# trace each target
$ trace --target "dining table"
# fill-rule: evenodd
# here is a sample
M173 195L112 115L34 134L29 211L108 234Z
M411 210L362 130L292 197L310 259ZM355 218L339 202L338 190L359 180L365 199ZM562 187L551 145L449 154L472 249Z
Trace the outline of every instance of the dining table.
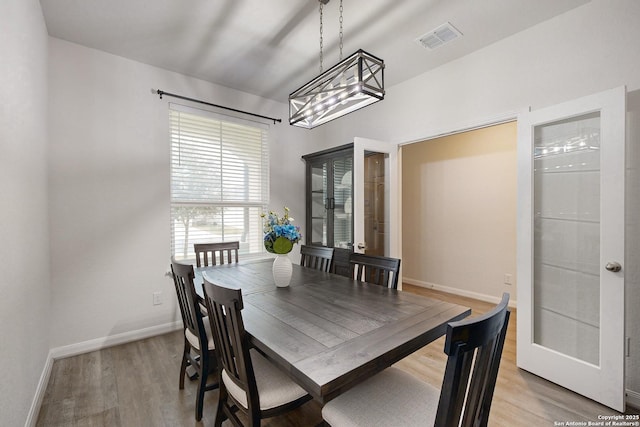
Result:
M195 268L195 285L198 295L203 296L203 276L209 282L227 287L241 288L244 307L242 311L243 321L250 343L321 403L325 403L344 391L374 375L444 335L448 323L468 316L471 312L470 308L411 293L362 282L346 277L293 264L291 283L288 287L275 287L272 271L273 258Z

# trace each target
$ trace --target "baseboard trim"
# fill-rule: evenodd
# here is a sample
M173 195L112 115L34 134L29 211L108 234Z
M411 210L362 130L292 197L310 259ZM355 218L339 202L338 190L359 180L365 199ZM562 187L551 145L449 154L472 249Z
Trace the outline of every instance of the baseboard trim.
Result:
M99 350L113 346L152 337L177 330L182 329L182 321L176 321L164 324L95 339L73 344L50 349L25 423L25 427L34 427L36 423L52 370L53 363L55 360Z
M182 321L172 322L118 334L86 341L59 347L54 348L51 350L54 360L73 356L110 347L116 345L122 344L171 332L182 328Z
M626 393L626 401L627 405L634 407L632 408L640 409L640 393L631 390L627 390Z
M35 427L39 413L49 380L52 369L54 358L53 360L51 349L47 356L43 370L41 374L31 406L25 422L25 427Z
M441 285L410 278L403 277L402 280L405 283L425 288L444 292L465 297L496 304L500 302L501 298L479 293ZM517 305L517 301L514 299L510 299L508 306L515 309Z

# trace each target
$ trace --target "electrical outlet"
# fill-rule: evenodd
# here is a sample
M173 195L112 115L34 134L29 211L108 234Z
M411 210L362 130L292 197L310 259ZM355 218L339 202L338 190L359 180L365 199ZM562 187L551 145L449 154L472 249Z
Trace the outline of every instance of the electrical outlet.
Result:
M158 305L162 304L162 292L158 291L153 293L153 305Z
M507 285L512 285L513 283L513 278L512 274L506 273L504 275L504 284Z

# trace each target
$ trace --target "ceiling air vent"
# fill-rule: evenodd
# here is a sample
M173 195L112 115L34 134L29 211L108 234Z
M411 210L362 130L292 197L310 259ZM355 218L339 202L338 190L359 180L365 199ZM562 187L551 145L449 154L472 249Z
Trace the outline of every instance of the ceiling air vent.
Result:
M433 50L457 38L462 36L462 33L451 24L448 22L432 30L415 40L426 49Z

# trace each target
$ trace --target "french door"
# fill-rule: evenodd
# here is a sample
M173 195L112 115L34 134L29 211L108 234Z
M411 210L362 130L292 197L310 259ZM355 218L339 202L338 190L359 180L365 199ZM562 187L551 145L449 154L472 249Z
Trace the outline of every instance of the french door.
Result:
M520 115L518 119L518 294L517 363L519 367L620 411L625 409L624 364L624 236L625 116L626 88L622 87Z

